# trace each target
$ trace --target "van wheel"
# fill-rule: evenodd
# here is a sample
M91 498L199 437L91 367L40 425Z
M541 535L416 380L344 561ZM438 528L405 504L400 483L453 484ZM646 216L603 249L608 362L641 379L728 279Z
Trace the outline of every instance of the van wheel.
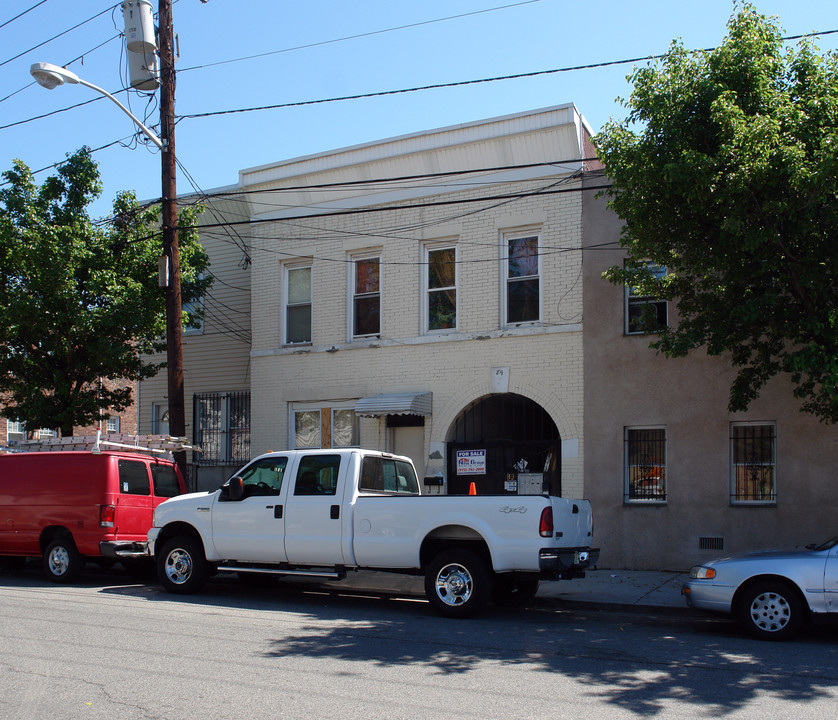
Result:
M192 537L185 536L174 538L164 544L162 552L158 556L158 577L166 590L173 593L188 594L200 591L208 580L210 567L205 557L201 541Z
M491 592L491 577L485 562L476 554L468 550L449 550L441 553L428 566L425 578L425 588L426 596L434 610L440 614L448 617L459 618L471 617L481 611L488 602Z
M494 578L493 595L494 602L501 606L510 607L518 607L523 605L530 601L536 594L539 587L539 580L528 578L512 578L499 575Z
M70 583L80 575L84 562L84 558L78 551L71 537L63 537L52 541L47 547L43 560L45 573L50 581L58 583Z

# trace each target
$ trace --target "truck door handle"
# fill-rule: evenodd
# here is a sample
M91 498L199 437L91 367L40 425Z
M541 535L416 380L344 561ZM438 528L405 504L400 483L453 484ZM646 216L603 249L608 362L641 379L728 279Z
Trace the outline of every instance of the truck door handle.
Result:
M331 505L330 512L330 519L339 519L340 515L340 505Z
M276 505L274 508L274 518L279 519L283 518L283 506L281 505Z

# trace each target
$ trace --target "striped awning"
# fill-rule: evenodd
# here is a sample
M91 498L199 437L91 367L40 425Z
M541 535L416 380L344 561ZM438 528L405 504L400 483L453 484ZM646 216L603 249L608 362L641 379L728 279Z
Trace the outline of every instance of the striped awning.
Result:
M427 416L432 416L432 392L423 393L409 393L377 395L359 399L355 407L355 415L367 417L375 417L385 415L405 415L409 414Z

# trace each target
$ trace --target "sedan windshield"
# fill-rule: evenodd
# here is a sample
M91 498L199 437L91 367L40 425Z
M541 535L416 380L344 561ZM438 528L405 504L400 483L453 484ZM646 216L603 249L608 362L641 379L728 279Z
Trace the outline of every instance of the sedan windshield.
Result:
M814 546L813 550L821 551L830 549L835 546L838 542L838 536L835 536L824 542L819 545Z

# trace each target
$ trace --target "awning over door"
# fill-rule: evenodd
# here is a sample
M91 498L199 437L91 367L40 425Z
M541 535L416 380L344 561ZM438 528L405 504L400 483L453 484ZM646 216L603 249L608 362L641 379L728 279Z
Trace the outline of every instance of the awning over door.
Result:
M386 394L373 396L360 399L355 406L356 415L367 417L375 417L385 415L413 415L432 416L432 392L421 393Z

